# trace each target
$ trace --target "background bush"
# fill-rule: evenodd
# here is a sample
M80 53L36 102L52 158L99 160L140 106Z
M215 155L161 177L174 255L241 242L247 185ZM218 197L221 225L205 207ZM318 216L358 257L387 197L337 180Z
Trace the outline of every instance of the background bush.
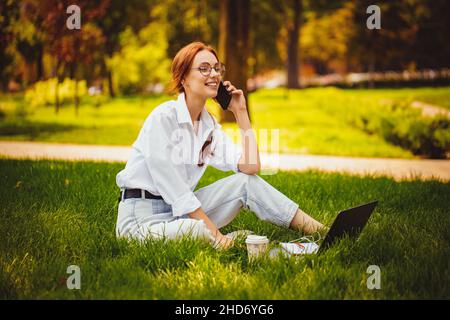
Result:
M33 87L26 90L25 96L25 100L26 104L32 108L35 108L39 106L47 106L55 104L55 92L56 88L57 80L56 78L50 78L50 79L43 81L36 82ZM75 81L66 77L59 85L58 88L60 104L63 105L71 102L74 100L75 90ZM82 81L78 81L78 93L79 99L87 95L87 86L85 80L80 80Z
M389 112L381 112L372 110L369 114L357 115L353 122L356 126L371 134L377 134L390 143L400 146L405 149L410 150L413 154L433 158L446 158L446 154L450 151L450 120L444 116L431 118L421 117L420 111L412 109L404 103L395 103L387 107Z

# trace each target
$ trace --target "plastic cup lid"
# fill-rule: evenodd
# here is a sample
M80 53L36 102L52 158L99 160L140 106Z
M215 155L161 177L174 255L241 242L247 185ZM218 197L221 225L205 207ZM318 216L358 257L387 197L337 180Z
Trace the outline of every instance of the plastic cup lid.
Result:
M265 236L252 235L248 235L246 239L246 243L257 244L261 244L268 243L269 241L267 237Z

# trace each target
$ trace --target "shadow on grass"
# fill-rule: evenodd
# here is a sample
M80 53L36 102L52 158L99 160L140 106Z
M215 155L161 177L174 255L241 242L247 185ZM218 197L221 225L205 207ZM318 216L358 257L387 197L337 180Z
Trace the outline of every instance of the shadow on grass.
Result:
M50 134L60 132L65 132L74 130L80 127L73 125L67 125L55 123L35 122L23 121L10 121L0 122L0 136L25 136L31 140L33 140L38 137L45 134Z

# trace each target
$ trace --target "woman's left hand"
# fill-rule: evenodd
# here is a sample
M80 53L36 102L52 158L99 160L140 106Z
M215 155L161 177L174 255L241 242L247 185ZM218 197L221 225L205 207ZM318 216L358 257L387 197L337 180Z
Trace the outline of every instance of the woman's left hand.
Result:
M228 249L233 246L234 246L234 240L229 237L225 236L219 233L215 239L215 244L216 248L224 250Z
M234 113L241 111L246 111L247 108L246 103L245 97L243 91L239 89L239 90L234 86L232 85L230 81L224 81L224 85L226 86L228 91L232 94L232 98L228 107L228 111L229 110Z

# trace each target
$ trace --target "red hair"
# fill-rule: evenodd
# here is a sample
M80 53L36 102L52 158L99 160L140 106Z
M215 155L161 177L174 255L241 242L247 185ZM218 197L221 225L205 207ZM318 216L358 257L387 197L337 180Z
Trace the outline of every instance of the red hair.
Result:
M218 56L216 52L212 47L205 44L201 42L193 42L183 47L183 48L178 51L174 58L172 62L171 70L172 74L172 81L170 91L178 93L184 92L182 81L188 73L192 67L193 61L197 53L203 50L207 50L213 54L219 62Z

